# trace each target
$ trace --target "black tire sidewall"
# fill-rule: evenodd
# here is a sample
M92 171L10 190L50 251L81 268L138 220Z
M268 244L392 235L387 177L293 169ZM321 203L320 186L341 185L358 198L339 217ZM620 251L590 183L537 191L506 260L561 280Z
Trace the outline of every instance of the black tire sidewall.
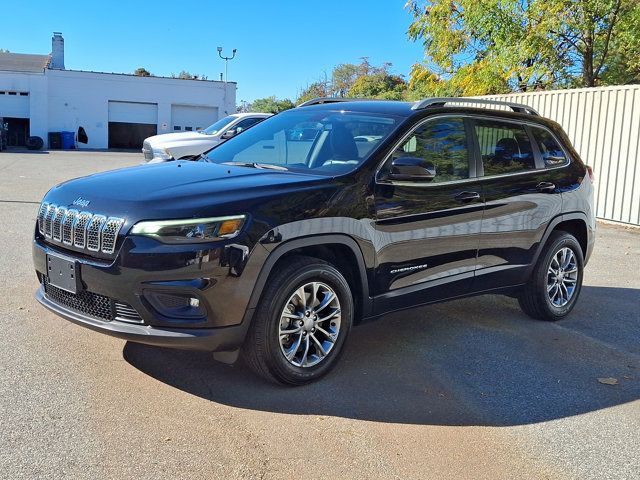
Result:
M268 317L266 318L265 333L267 337L265 341L265 351L269 368L279 380L292 384L303 384L322 376L329 372L335 365L342 353L344 345L353 321L353 300L347 281L335 268L328 264L318 263L287 277L276 291L268 303ZM286 303L295 290L312 281L323 282L332 288L338 297L342 315L339 335L336 343L327 357L318 364L312 367L297 367L288 362L280 349L279 336L279 329L280 315Z

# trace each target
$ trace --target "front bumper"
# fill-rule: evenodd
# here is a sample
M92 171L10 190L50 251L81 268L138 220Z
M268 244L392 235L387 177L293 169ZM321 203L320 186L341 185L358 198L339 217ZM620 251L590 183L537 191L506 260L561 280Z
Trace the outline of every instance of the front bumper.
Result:
M64 307L51 301L45 294L42 286L36 292L35 296L37 301L52 312L63 318L81 326L118 338L129 341L156 346L193 350L218 351L229 351L237 349L242 343L246 334L246 328L242 325L218 328L186 329L174 329L153 327L148 325L138 325L115 321L110 322L99 320Z
M42 305L65 319L94 330L123 339L157 346L214 351L231 351L241 346L253 313L248 304L257 273L253 268L243 274L244 266L249 256L249 248L240 244L166 245L145 237L127 237L111 260L93 258L47 243L36 235L33 244L33 259L36 272L41 285L35 296ZM55 286L52 291L47 278L47 258L49 254L66 257L76 262L80 285L77 294L65 293ZM187 308L163 309L157 300L159 296L170 300L189 298L198 300L197 315Z

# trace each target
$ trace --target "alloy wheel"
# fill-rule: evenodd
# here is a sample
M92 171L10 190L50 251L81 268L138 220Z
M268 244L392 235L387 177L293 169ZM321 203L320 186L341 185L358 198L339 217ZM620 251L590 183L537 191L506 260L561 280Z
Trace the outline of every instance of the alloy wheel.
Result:
M563 247L554 255L550 263L547 274L547 294L551 304L557 307L563 307L569 303L576 289L578 278L578 265L575 254L571 248L567 247Z
M327 357L334 347L340 333L341 317L340 303L337 295L331 287L321 282L309 282L299 287L289 298L281 314L279 325L279 340L281 352L289 363L297 367L308 368L319 364Z

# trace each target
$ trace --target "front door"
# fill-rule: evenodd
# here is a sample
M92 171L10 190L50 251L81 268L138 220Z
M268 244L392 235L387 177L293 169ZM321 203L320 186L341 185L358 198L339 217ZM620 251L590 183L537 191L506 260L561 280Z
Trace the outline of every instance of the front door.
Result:
M461 117L451 116L438 116L423 121L406 137L389 157L378 174L375 191L377 267L375 279L376 311L380 313L466 294L470 289L474 275L483 208L482 196L476 173L469 122ZM388 179L390 163L397 156L421 157L435 168L435 177L429 182L397 181Z

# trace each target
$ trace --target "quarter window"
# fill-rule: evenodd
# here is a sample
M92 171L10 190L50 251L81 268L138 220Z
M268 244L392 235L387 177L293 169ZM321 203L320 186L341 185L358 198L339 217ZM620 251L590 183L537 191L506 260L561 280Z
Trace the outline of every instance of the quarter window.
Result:
M510 123L490 120L475 120L475 131L479 144L485 176L496 175L532 170L536 168L531 142L523 126Z
M423 158L432 165L435 171L435 176L431 183L437 183L460 180L469 178L469 156L466 132L463 119L459 118L443 118L427 122L416 130L410 138L393 154L393 158L406 156Z
M563 150L558 142L550 132L545 129L537 127L532 127L533 136L538 146L546 167L552 167L561 166L567 164L568 160Z

